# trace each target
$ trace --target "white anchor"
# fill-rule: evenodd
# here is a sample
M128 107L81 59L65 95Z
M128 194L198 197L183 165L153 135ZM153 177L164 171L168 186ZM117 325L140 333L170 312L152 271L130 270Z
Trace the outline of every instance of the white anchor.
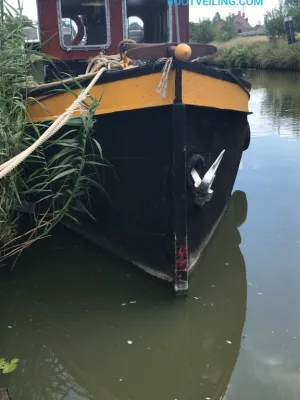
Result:
M217 170L222 160L223 156L225 152L225 149L224 149L206 173L202 180L195 168L194 167L191 171L191 175L193 179L194 183L194 187L197 189L197 193L199 196L201 200L201 205L211 200L213 194L213 190L211 190L211 187L215 179Z

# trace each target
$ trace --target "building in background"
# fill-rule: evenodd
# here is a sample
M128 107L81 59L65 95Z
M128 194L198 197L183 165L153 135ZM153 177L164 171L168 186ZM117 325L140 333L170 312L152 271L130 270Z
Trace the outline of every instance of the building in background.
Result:
M237 33L243 33L245 32L254 30L254 28L249 24L248 20L249 19L245 17L245 13L241 13L241 11L239 11L237 15L234 15L234 23L236 27Z

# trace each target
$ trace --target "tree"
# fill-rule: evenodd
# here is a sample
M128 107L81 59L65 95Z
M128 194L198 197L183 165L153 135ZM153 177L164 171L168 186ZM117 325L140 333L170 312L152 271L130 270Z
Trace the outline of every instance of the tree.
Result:
M221 25L220 28L217 33L217 38L218 40L227 41L235 37L237 33L236 30L236 28L234 22L234 16L229 15L224 19L221 20L220 25Z
M293 20L293 23L295 31L299 32L300 30L300 7L292 7L287 10L287 15L291 16Z
M189 37L190 41L195 42L196 42L196 36L197 26L198 24L194 22L190 22L189 25Z
M264 19L265 30L268 37L273 38L278 38L283 37L287 34L285 33L284 18L286 14L285 15L283 4L281 1L278 8L274 8L270 11L266 12Z
M295 31L300 31L300 0L285 0L286 15L290 16L293 18L293 22Z
M28 17L25 15L20 14L18 15L14 18L18 21L24 22L28 22L30 21L29 17Z
M30 27L32 26L32 22L26 15L18 14L13 18L17 21L23 23L23 26L26 27Z
M199 22L197 23L191 23L190 26L190 38L192 42L201 43L208 43L214 40L216 36L216 30L214 25L213 22L208 19L199 20Z
M285 0L285 6L290 7L300 7L300 0Z
M219 12L216 12L215 16L213 18L213 24L216 25L221 22L221 18Z

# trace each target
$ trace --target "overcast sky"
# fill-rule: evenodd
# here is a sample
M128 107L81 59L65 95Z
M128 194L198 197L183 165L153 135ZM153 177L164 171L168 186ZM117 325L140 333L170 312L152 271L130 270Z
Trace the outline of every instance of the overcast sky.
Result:
M207 17L212 18L218 10L219 14L224 17L231 13L236 13L240 10L243 11L242 7L234 6L211 6L195 5L190 7L190 21L198 21L199 18ZM249 19L249 23L254 26L259 21L263 22L263 18L265 11L274 7L278 5L278 0L263 0L263 6L245 6L245 11L246 15ZM23 13L31 19L37 20L36 0L19 0L23 1L23 5L24 9ZM8 0L9 3L14 6L17 6L18 2L17 0Z
M237 14L239 11L243 12L243 8L238 6L199 6L195 5L190 7L190 20L197 22L201 18L213 18L216 12L220 13L221 17L226 17L229 13L233 13ZM264 14L267 10L271 9L279 4L279 0L263 0L263 6L245 6L245 13L249 20L249 23L253 26L255 26L259 20L262 24L264 19Z

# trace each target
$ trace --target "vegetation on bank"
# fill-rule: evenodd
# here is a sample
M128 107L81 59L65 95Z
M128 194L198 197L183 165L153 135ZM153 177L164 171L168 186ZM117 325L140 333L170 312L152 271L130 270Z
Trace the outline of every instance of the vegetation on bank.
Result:
M238 36L237 29L235 25L235 19L234 15L229 15L223 19L217 11L213 19L201 19L197 22L190 22L189 27L190 42L201 43L208 43L213 41L222 42L227 41ZM263 27L266 35L269 39L277 39L286 37L286 33L284 19L287 16L292 16L295 32L300 32L300 0L279 0L278 6L266 12L264 15ZM259 21L259 26L262 26Z
M190 23L190 35L191 41L201 43L209 43L215 45L218 49L218 53L212 57L203 58L205 60L212 61L223 64L227 67L254 68L261 69L290 70L300 70L300 49L299 40L300 24L300 0L279 0L279 5L271 10L267 11L264 16L264 28L266 35L249 36L243 37L237 35L236 29L234 29L232 15L222 19L218 12L212 20L201 20L197 23ZM289 45L286 40L286 32L284 22L284 18L289 15L293 17L293 22L296 35L296 43Z
M224 46L217 46L218 50L217 54L211 57L208 57L204 60L219 63L231 68L252 68L261 69L284 70L289 70L300 71L300 41L292 45L288 45L284 40L276 44L271 44L267 42L257 42L259 41L249 42L246 41L235 44Z
M103 165L101 146L93 137L94 129L94 112L100 101L89 98L84 105L80 117L70 119L62 133L47 141L24 162L0 180L0 263L10 257L19 255L23 250L40 238L48 236L53 227L66 218L78 223L76 216L81 213L89 215L88 207L92 200L91 195L92 188L101 189L98 167ZM28 71L33 64L36 57L42 55L26 46L23 30L30 22L24 20L17 10L13 9L6 0L0 0L0 165L10 160L32 144L41 134L48 124L29 124L25 103L32 80L28 75ZM22 218L24 210L31 213L30 230L23 229ZM76 95L65 85L65 89Z
M211 20L207 18L200 20L196 23L194 22L190 22L189 27L189 32L190 42L195 43L207 43L211 42L215 40L219 42L227 41L237 36L236 29L234 23L233 17L229 15L225 18L222 18L218 12L217 12L214 18Z

